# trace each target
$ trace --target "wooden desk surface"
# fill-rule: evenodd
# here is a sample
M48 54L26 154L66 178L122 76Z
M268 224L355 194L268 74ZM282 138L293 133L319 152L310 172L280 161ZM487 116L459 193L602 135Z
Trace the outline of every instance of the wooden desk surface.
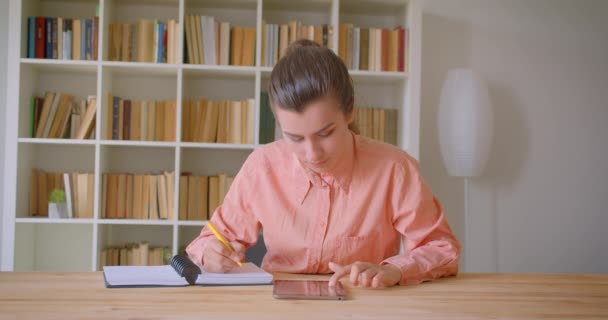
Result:
M503 274L466 274L425 283L417 286L397 287L376 290L352 288L345 282L350 300L344 301L313 301L277 300L272 297L272 286L217 287L141 288L105 288L102 272L78 273L5 273L0 273L0 319L225 319L459 319L486 319L490 318L513 319L551 318L568 319L608 319L608 275L525 275ZM328 278L323 276L310 276L277 274L274 279L295 278Z

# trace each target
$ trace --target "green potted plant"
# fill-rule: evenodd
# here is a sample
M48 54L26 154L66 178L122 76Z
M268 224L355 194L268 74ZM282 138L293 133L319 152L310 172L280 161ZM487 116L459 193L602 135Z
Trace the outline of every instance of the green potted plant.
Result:
M66 201L66 195L64 190L58 189L53 189L49 195L49 201L48 214L49 218L68 218L68 213Z

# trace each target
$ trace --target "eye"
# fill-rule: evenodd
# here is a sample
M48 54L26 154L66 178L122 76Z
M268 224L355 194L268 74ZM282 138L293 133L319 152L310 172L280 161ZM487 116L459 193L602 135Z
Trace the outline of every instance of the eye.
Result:
M329 130L331 131L322 132L324 133L319 133L318 136L322 137L326 138L324 137L328 137L335 131L333 130Z
M294 142L300 142L304 139L302 137L298 137L289 135L290 139Z

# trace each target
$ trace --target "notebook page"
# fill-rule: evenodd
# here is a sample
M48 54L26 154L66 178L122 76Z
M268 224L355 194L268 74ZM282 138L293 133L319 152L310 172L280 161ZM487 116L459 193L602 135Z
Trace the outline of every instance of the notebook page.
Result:
M241 267L236 267L227 273L213 273L202 271L197 280L196 283L202 285L238 285L261 284L270 284L272 281L272 275L266 272L251 262L247 262Z
M183 278L179 276L172 266L168 265L164 265L160 266L104 266L103 270L105 278L109 286L184 286L188 285L187 281Z

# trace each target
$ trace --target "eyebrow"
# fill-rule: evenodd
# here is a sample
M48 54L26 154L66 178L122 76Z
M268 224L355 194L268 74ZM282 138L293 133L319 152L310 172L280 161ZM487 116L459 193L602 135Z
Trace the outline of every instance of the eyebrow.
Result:
M314 133L314 134L318 134L326 130L335 124L333 123L335 122L331 122L319 130ZM302 137L302 136L285 131L284 134L286 134L295 137Z

